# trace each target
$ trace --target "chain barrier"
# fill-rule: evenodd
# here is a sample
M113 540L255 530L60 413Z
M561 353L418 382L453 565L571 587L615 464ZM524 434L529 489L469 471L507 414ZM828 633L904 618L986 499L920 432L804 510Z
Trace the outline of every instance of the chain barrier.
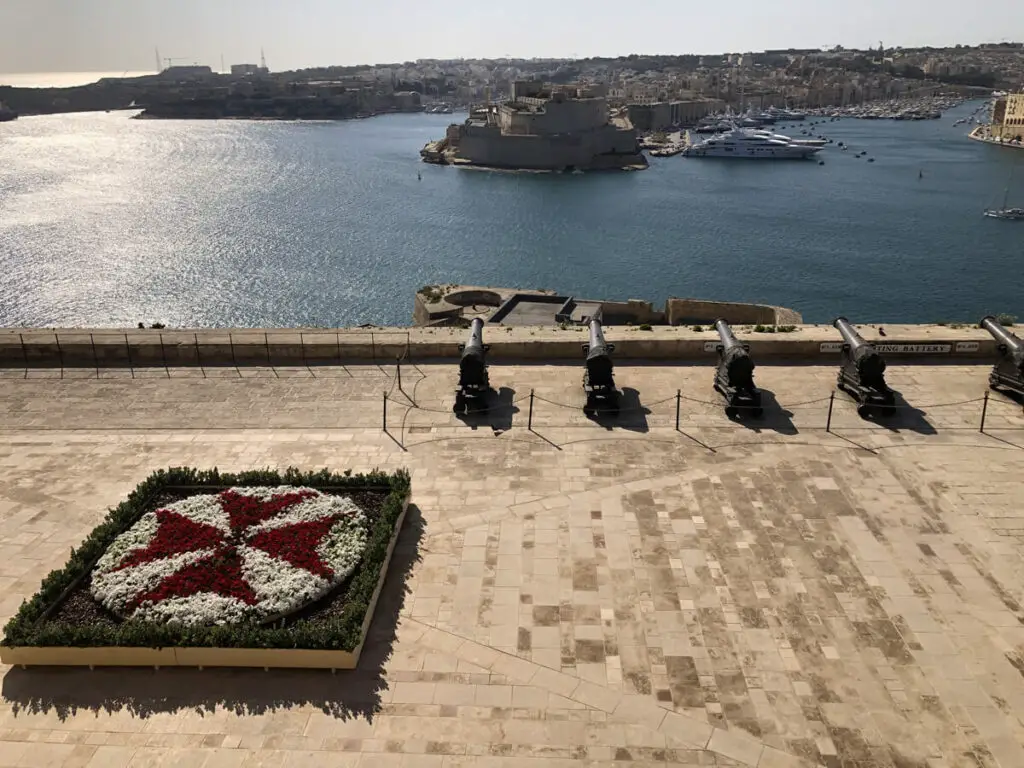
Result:
M676 394L648 403L618 409L613 413L627 417L636 413L650 415L653 409L675 401L675 430L680 431L681 423L690 428L707 429L742 429L754 426L756 422L736 423L731 419L719 423L705 424L681 421L682 414L680 404L684 401L723 410L728 406L724 399L716 402L687 396L677 390ZM512 414L519 412L512 406L530 400L527 430L534 431L535 404L540 403L579 413L581 418L575 421L541 424L542 428L577 428L589 423L583 417L583 403L569 403L540 395L532 391L527 395L521 395L508 403L473 410L466 414L484 418L493 413ZM833 412L837 406L837 394L834 390L829 395L791 404L780 403L778 414L789 415L789 409L802 408L828 402L828 411L824 426L801 426L805 430L822 430L831 433L833 429ZM926 404L918 406L907 403L893 404L892 409L899 412L926 413L931 410L966 406L981 402L987 404L989 397L987 392L985 396L957 401ZM414 411L453 417L452 409L386 400L385 407L390 403L404 408L403 431L406 421ZM771 407L738 405L729 409L740 412L760 409L770 417L775 409ZM839 397L838 403L857 407L856 400ZM663 419L671 420L671 413L655 414L659 422ZM973 428L957 424L944 429L960 429ZM886 428L885 422L867 424L882 429ZM1020 407L1015 403L996 399L1012 407ZM906 426L895 421L890 427L899 428ZM430 427L444 427L449 425L434 422ZM637 427L624 422L623 428L627 430ZM984 413L979 431L985 432ZM846 416L851 415L848 407L841 410ZM854 428L845 424L840 430ZM513 427L510 422L503 430ZM690 415L699 415L692 411ZM862 418L858 423L865 423Z

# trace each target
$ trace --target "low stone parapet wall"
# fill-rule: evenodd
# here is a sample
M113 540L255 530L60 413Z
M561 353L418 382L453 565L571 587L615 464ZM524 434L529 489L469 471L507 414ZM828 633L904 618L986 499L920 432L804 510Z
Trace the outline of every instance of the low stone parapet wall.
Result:
M457 359L468 330L452 328L363 328L355 329L216 329L196 330L0 329L0 368L31 367L268 366L340 364L362 362L392 363L397 359L420 361ZM993 359L997 345L987 332L978 328L925 325L884 326L884 337L877 326L864 325L857 330L889 357L926 359L930 362L955 359ZM719 336L714 330L696 331L688 327L654 327L651 331L627 326L607 326L605 338L616 346L614 357L621 360L705 361L715 356ZM557 362L582 359L582 345L587 342L585 328L485 328L485 343L491 345L491 360ZM819 362L838 357L841 337L831 326L804 326L787 333L761 333L745 325L732 328L756 359Z

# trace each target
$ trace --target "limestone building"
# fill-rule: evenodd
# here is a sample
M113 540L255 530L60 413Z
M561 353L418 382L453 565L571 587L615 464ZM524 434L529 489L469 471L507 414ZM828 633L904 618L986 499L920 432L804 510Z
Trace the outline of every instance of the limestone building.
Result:
M442 141L430 143L421 153L425 161L502 168L549 170L580 170L647 166L633 129L616 126L610 122L606 87L597 85L549 85L536 82L515 82L508 101L474 109L464 123L451 125Z

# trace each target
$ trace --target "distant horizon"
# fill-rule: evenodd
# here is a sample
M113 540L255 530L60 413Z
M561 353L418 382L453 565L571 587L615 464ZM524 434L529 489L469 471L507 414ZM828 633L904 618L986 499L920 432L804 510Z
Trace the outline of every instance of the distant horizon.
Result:
M836 46L800 46L792 45L781 48L767 48L694 53L684 52L671 53L635 52L627 54L563 55L536 55L532 56L511 54L482 56L418 56L413 59L352 63L341 63L301 64L292 66L270 67L271 72L276 72L337 67L364 67L368 68L419 61L488 60L562 60L613 59L636 55L642 57L702 56L706 57L723 56L730 54L759 53L768 50L830 50ZM64 69L0 72L0 86L27 87L70 87L93 83L102 78L137 77L155 74L158 70L152 67L148 69L111 70L75 69ZM904 45L886 45L885 49L919 49L924 48L951 49L959 45L968 49L984 45L1015 44L1021 41L998 40L967 43ZM219 61L213 64L198 62L198 66L208 66L215 72L227 72L232 64L253 63L234 61L228 62L225 58L225 69L221 70ZM861 51L877 49L878 45L861 47L836 44L846 50Z
M615 59L635 55L642 57L704 56L709 57L748 53L759 53L769 50L811 50L828 51L836 46L792 46L691 53L637 52L614 54L574 55L520 55L513 54L474 56L421 55L411 59L366 61L361 62L303 63L274 66L272 61L268 65L271 72L280 72L338 67L363 67L368 68L421 61L523 60L558 60ZM115 69L35 69L31 71L14 69L0 73L0 86L27 87L69 87L91 83L103 78L115 77L137 77L155 74L158 70L154 66L149 68ZM900 49L909 50L928 48L941 49L952 49L959 45L965 48L974 48L984 45L1019 44L1020 41L999 40L967 43L903 45L885 45L886 50ZM189 65L208 66L216 73L228 73L232 64L255 63L260 59L240 61L224 59L223 70L219 58L215 63L194 60L187 64L179 62L177 66ZM836 44L849 51L877 50L878 45L861 47ZM165 63L160 69L167 68Z

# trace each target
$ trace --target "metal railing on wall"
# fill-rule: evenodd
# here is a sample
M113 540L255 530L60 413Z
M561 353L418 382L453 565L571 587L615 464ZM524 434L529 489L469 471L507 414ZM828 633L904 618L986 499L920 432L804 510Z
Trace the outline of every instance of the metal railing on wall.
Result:
M308 368L313 377L318 367L357 365L392 365L395 360L410 361L412 348L409 331L374 330L273 332L249 331L219 333L215 331L194 332L141 330L133 333L73 333L33 334L27 342L23 333L19 333L17 347L6 346L0 359L0 369L22 371L25 378L35 369L58 369L62 379L66 370L92 369L98 378L103 370L127 369L134 379L136 369L163 368L169 378L173 368L198 368L205 373L206 368L227 368L260 367L271 369L300 366Z

